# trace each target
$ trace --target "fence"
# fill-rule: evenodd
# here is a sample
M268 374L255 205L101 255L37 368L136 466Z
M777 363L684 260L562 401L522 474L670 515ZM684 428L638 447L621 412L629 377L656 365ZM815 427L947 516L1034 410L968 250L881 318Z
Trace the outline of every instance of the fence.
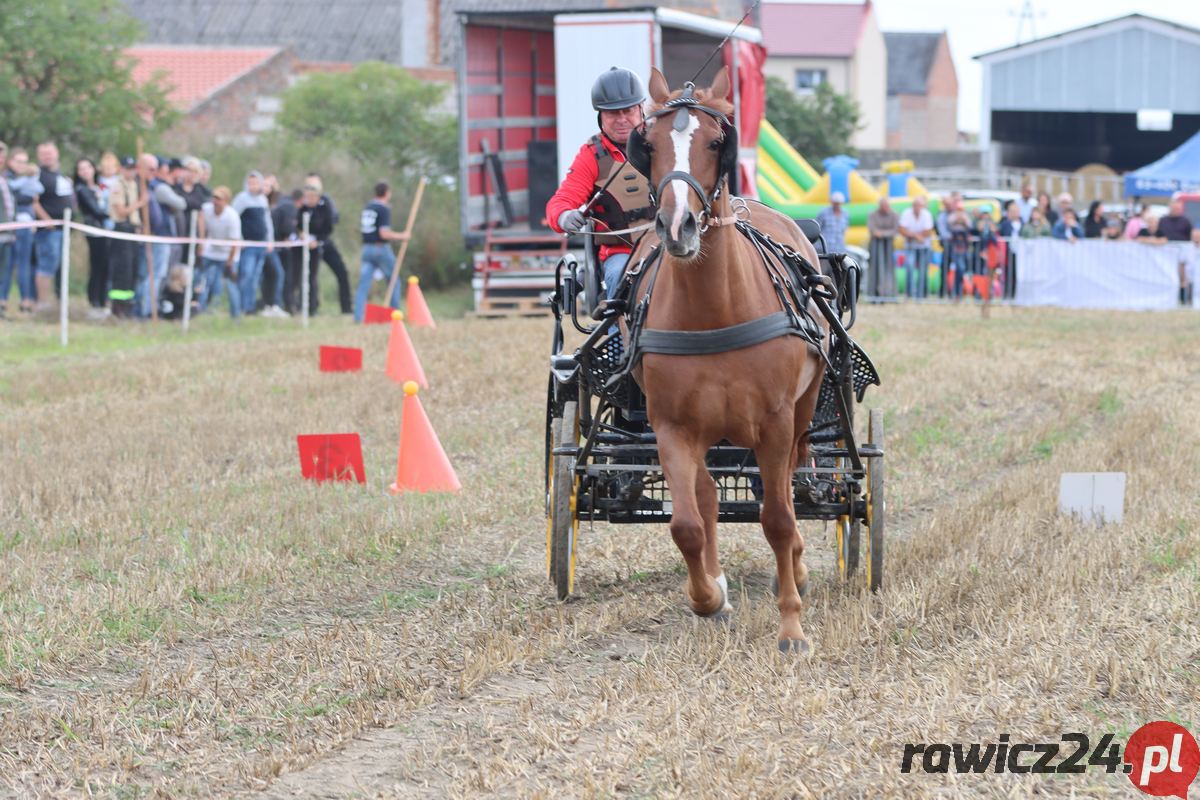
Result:
M1036 193L1046 191L1052 198L1063 192L1071 192L1077 204L1098 200L1108 203L1125 203L1123 177L1115 175L1094 175L1043 170L1021 170L1003 169L992 172L954 166L917 169L913 174L930 190L937 193L959 190L1018 192L1027 180ZM876 185L886 180L886 174L878 170L858 170L870 184Z
M69 293L71 232L76 231L89 236L146 244L180 245L187 247L186 283L181 324L184 331L188 331L192 307L196 254L196 247L201 244L243 248L302 248L302 318L304 327L308 327L310 258L309 213L303 215L301 237L291 241L266 241L222 240L196 237L194 216L189 237L168 237L112 231L72 221L71 209L67 209L62 219L0 223L0 234L24 230L42 230L62 228L64 232L58 277L60 316L60 340L63 347L69 344ZM152 309L157 310L156 298L159 288L154 264L147 264Z
M1155 244L1126 240L1087 239L1067 241L1045 237L1031 238L974 237L964 243L949 243L942 252L895 248L891 274L869 261L863 291L868 300L887 302L900 298L951 301L972 297L1025 306L1050 305L1071 308L1138 310L1169 310L1184 303L1200 308L1200 294L1193 291L1200 254L1200 248L1186 241ZM873 258L880 259L881 250L873 246Z

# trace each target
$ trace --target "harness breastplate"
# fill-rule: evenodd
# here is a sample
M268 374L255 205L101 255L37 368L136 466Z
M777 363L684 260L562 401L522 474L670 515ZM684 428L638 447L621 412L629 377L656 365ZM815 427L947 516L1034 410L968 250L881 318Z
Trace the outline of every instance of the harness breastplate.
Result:
M593 206L590 213L610 230L623 230L633 226L638 220L649 219L653 216L653 208L650 203L650 187L646 178L627 162L617 161L604 145L598 134L589 141L597 158L598 175L593 194L608 185ZM634 239L630 234L608 235L597 232L594 237L597 243L603 245L632 245Z

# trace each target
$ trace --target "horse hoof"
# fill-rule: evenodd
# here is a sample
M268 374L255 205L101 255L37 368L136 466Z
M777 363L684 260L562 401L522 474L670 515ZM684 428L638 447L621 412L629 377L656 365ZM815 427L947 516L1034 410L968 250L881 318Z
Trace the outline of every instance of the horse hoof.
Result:
M731 631L735 628L732 610L728 609L722 609L708 616L704 616L693 613L693 625L698 628L699 626L708 624Z
M720 603L712 612L706 613L702 613L696 610L691 597L685 590L685 595L687 596L689 608L696 617L706 619L717 619L723 616L728 618L731 614L732 610L732 606L729 602L727 584L724 574L714 581L717 585L721 595L721 599Z
M810 647L808 641L804 639L787 639L778 641L778 648L780 652L789 655L797 655L806 656L810 654Z

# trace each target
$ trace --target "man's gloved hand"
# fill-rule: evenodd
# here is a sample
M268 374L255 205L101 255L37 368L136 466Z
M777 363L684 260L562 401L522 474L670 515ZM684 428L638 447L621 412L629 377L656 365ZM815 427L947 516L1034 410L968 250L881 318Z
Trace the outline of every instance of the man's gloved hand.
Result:
M577 209L573 209L562 212L558 220L558 224L561 229L568 233L579 233L585 226L586 220L583 214Z

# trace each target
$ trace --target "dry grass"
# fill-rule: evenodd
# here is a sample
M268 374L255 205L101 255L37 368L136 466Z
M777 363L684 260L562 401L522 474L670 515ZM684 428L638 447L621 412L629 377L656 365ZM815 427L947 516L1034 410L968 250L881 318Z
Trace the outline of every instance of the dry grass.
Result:
M694 625L683 610L681 562L664 526L584 528L577 599L556 605L544 577L540 465L547 322L452 321L414 336L433 387L421 395L466 488L460 496L390 497L400 393L381 373L386 327L353 328L321 318L309 332L145 342L134 352L35 357L5 368L0 397L0 795L225 796L263 789L277 796L1026 796L1128 796L1123 776L901 775L904 742L1048 741L1071 731L1124 736L1148 719L1175 718L1195 730L1200 680L1200 536L1197 317L1188 313L1128 315L998 309L986 324L967 308L865 308L857 332L886 381L867 400L887 413L890 529L886 591L875 598L835 582L829 529L804 525L816 581L803 621L817 649L811 660L781 660L773 648L777 614L767 594L772 560L757 528L733 525L723 533L723 557L739 599L733 631ZM1066 470L1127 470L1126 523L1093 530L1054 516L1058 475ZM294 440L297 432L360 430L370 485L317 487L298 480ZM318 342L365 346L368 371L354 377L315 372Z

